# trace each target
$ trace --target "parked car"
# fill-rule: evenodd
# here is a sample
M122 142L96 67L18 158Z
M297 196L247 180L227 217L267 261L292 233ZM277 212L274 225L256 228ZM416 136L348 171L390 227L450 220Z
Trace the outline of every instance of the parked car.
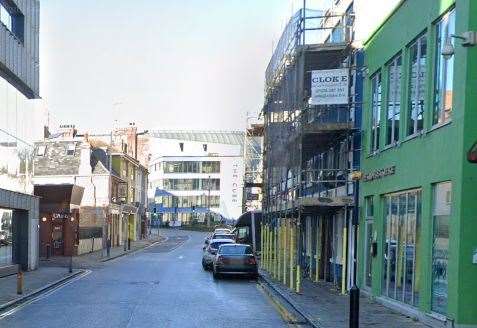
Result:
M214 258L217 253L219 247L224 244L229 244L234 243L234 241L229 239L214 239L209 242L211 243L204 249L204 251L202 261L202 266L204 270L207 270L212 268Z
M231 233L231 230L227 228L216 228L214 231L214 233L229 234Z
M215 280L223 274L234 274L249 275L255 278L258 276L258 272L257 261L251 246L246 244L225 244L220 246L216 255L213 261L213 276Z
M215 233L214 231L214 233L205 238L203 249L204 250L207 248L211 240L216 239L227 239L235 241L235 235L230 233Z

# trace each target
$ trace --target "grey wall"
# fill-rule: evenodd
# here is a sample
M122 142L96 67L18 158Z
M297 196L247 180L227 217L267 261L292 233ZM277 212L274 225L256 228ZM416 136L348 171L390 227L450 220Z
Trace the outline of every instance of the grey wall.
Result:
M0 76L4 78L8 81L29 98L39 98L39 15L40 5L38 0L0 0L0 3L14 3L24 15L24 41L22 42L15 37L3 24L0 24Z
M14 210L13 216L19 215L18 219L28 220L28 261L28 270L33 270L37 268L39 263L39 198L35 196L25 194L6 190L0 188L0 207Z

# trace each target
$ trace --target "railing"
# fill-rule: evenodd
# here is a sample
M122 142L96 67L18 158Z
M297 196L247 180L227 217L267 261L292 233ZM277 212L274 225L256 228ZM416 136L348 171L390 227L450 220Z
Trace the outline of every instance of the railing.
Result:
M346 169L309 169L301 171L300 176L293 175L271 186L268 193L268 207L274 207L279 210L282 210L299 198L314 197L328 197L345 196L348 183L350 183L349 176L350 170Z
M265 87L266 91L273 86L274 82L282 73L283 69L292 64L295 59L295 51L299 46L308 45L344 43L351 41L351 33L353 25L353 14L335 14L330 11L306 9L302 8L293 15L286 26L281 36L267 67L265 75Z

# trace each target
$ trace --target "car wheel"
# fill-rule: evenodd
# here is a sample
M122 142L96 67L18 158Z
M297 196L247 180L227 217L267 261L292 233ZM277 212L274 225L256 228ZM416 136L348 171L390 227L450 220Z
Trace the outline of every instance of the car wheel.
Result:
M207 271L208 268L205 262L203 260L202 263L203 270Z
M217 280L218 279L220 278L219 273L217 273L214 269L213 274L213 278Z

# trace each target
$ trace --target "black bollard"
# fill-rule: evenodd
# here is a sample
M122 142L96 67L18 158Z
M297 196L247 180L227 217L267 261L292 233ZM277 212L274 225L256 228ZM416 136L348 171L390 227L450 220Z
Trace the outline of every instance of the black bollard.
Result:
M128 250L132 249L131 248L131 240L132 239L128 238Z

